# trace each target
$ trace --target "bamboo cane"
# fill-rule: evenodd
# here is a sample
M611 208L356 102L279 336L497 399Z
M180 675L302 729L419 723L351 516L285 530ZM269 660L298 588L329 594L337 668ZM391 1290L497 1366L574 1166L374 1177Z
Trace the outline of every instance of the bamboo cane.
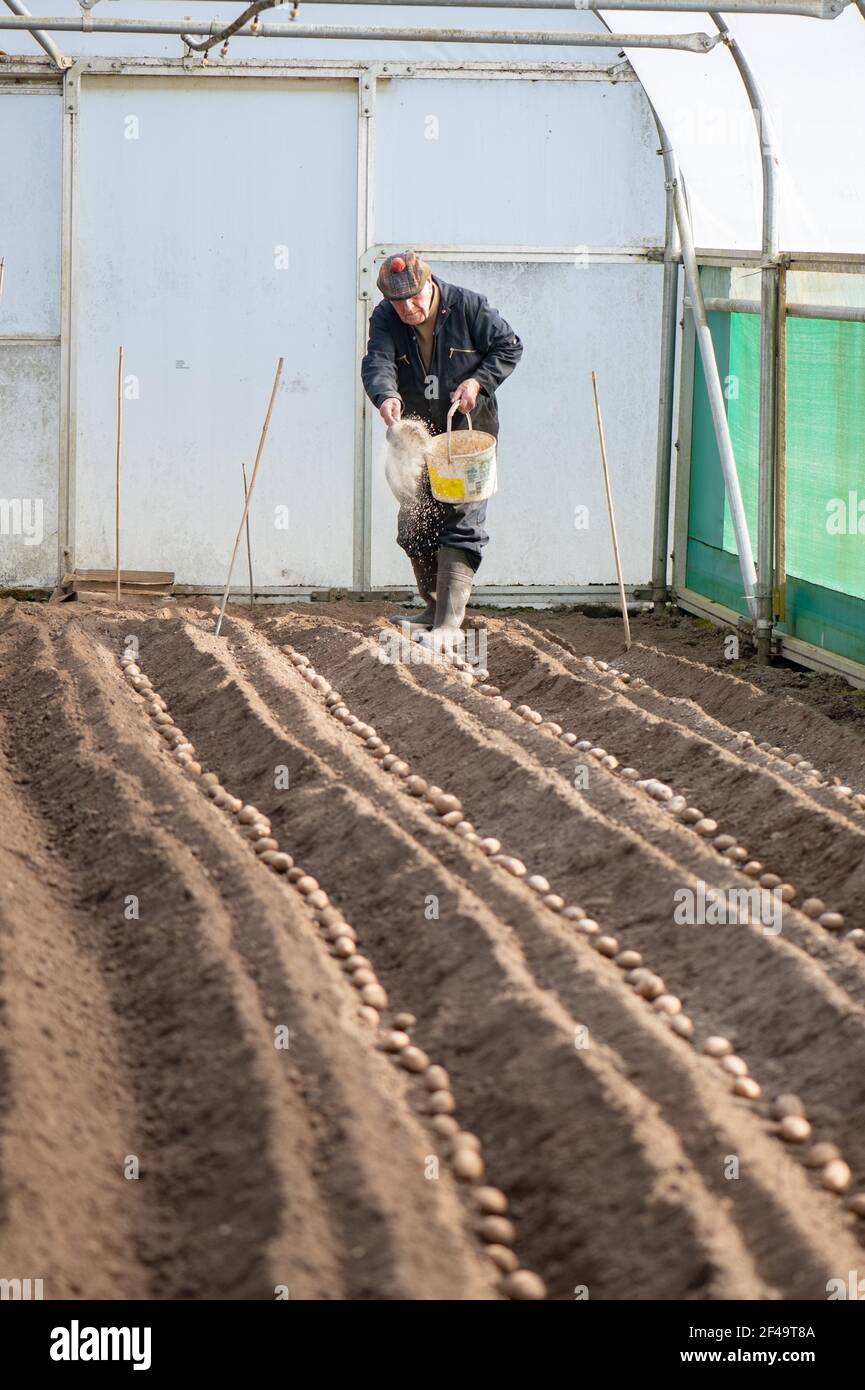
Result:
M118 357L116 458L115 477L115 593L116 603L120 605L121 595L120 548L120 490L123 419L123 382L124 348L120 345Z
M608 464L604 431L599 398L596 373L592 369L591 376L605 486L615 563L617 572L620 600L625 633L625 651L629 650L631 643L630 630L615 519Z
M215 629L215 636L220 634L228 597L234 566L257 477L283 366L284 359L280 357L278 363L266 416L262 429L255 461L242 515L232 551L225 588Z
M249 579L250 601L250 606L254 607L254 591L251 549L249 517L247 515L245 524ZM242 462L242 469L244 493L245 501L248 496L247 477L246 473L245 462Z

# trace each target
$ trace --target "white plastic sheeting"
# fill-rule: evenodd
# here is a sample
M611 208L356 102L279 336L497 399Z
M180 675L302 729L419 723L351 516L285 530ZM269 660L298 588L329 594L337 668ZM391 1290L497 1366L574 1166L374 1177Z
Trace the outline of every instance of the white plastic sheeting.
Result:
M251 517L257 582L267 585L330 585L351 583L355 354L356 87L350 82L298 83L280 79L226 79L203 90L193 79L108 79L84 87L82 100L78 304L77 560L81 566L109 566L113 561L114 451L117 345L125 344L126 391L122 502L124 567L175 570L180 583L219 585L243 504L241 462L252 465L279 355L286 359ZM265 164L254 157L263 130L270 148ZM304 130L302 143L274 138L290 129Z
M724 15L724 19L745 56L764 97L778 144L780 184L779 237L781 251L865 252L865 161L861 150L865 120L865 19L853 4L835 21L786 16ZM730 52L721 43L706 56L636 49L627 54L669 133L688 187L697 247L759 250L762 184L758 134L745 89ZM627 13L627 28L634 33L716 31L709 14ZM621 12L603 11L604 19L613 30L624 25Z
M3 152L3 190L0 199L0 255L6 263L0 311L0 585L43 586L55 582L57 534L59 398L59 344L35 340L59 335L61 98L58 92L0 93L0 148Z

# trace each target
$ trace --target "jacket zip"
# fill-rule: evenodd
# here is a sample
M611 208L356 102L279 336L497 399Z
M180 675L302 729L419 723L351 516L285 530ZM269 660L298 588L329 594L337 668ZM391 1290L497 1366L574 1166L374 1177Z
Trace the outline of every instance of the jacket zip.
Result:
M425 374L419 344L416 335L412 329L412 341L417 360L417 365L420 369L420 377L422 383L425 379Z
M424 372L423 377L425 383L428 375L441 375L432 371L436 363L439 331L443 322L445 321L450 310L444 304L442 299L440 299L439 309L436 320L431 348L430 363L430 373ZM418 345L418 354L420 357L419 347ZM417 344L417 339L415 335L415 341ZM422 359L421 359L421 365L423 369Z

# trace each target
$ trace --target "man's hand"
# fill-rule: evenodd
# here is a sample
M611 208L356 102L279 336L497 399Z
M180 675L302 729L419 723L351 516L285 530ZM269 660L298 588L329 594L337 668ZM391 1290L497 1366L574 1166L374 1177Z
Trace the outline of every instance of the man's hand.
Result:
M478 395L481 389L481 383L474 378L469 378L458 386L452 395L452 402L458 402L461 413L470 413L475 407Z
M402 403L400 399L396 398L388 398L382 402L379 408L380 416L386 425L389 426L398 422L401 416L402 408Z

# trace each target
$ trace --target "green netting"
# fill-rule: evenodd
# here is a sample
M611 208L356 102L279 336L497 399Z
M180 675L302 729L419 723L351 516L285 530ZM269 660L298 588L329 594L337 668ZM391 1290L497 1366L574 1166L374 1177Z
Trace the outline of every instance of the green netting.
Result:
M724 384L727 401L727 415L753 549L756 556L757 494L759 451L759 376L760 320L758 315L731 314L729 362L727 379ZM723 549L735 555L737 550L729 507L725 498L723 538Z
M819 320L789 319L787 330L787 492L786 525L788 574L861 599L865 598L865 323Z
M865 663L865 323L789 318L787 325L786 458L787 480L786 531L786 608L781 630L840 654ZM699 355L695 360L686 586L745 615L734 540ZM759 316L711 313L709 320L727 402L727 412L746 512L755 550L759 412Z

